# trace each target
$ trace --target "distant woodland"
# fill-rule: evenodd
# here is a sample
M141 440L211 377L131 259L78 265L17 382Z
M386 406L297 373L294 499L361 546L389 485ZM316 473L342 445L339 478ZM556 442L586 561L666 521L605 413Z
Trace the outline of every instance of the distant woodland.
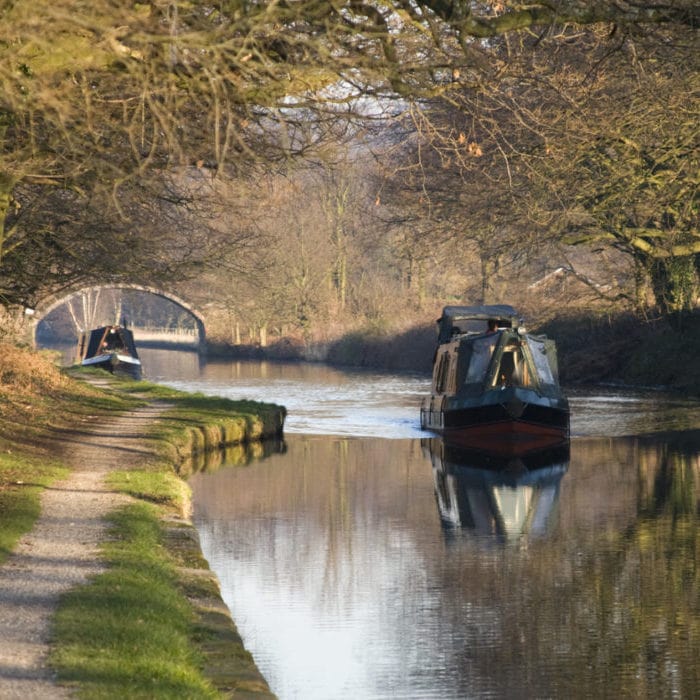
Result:
M645 319L678 319L697 310L700 285L699 179L700 65L697 4L688 1L519 3L510 1L422 0L357 1L108 3L100 0L80 8L65 0L3 3L0 27L0 303L9 318L50 298L92 284L136 283L170 290L207 314L211 337L225 343L265 345L286 338L301 345L328 341L347 333L404 330L432 319L446 303L511 303L542 322L584 310L598 316L623 312Z

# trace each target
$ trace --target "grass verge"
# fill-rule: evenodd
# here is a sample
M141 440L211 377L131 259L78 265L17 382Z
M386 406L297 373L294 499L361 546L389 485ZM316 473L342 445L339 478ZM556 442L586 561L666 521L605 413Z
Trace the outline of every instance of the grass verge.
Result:
M241 463L265 454L261 439L280 436L285 415L283 407L188 394L142 382L112 380L99 372L100 384L107 378L109 387L105 390L74 379L73 372L61 372L40 354L3 345L4 364L0 368L0 562L11 552L20 536L31 528L40 512L40 491L70 471L61 461L65 430L72 434L151 401L167 401L164 417L154 423L152 433L143 437L151 452L136 469L114 471L108 478L112 488L132 495L138 502L113 514L110 539L103 547L108 570L63 598L55 621L52 659L61 679L71 685L76 696L87 698L199 698L222 697L274 699L243 643L221 598L218 582L203 557L195 529L180 517L189 506L189 487L177 474L186 458L229 444ZM81 371L77 377L88 378L89 372Z
M40 513L40 497L42 489L67 476L69 470L58 463L33 455L23 455L7 448L4 453L0 453L0 564L8 557L22 535L30 530Z
M104 548L108 571L62 599L55 627L55 650L51 660L61 681L75 685L78 697L183 698L233 697L263 700L274 698L241 639L220 594L219 584L203 557L194 527L180 518L189 511L189 486L175 473L192 454L210 451L234 443L246 454L257 455L261 438L281 435L285 409L278 406L195 395L144 382L114 380L108 389L119 394L136 394L139 400L166 402L166 409L145 436L154 454L136 469L114 471L108 475L109 486L142 501L114 514L113 542Z
M56 617L54 630L56 646L51 660L62 680L77 685L80 698L214 698L220 696L201 672L202 662L190 643L193 633L194 619L190 608L178 585L177 572L163 546L163 534L157 509L149 504L135 504L119 511L111 517L113 541L105 545L103 551L109 570L89 584L65 596Z

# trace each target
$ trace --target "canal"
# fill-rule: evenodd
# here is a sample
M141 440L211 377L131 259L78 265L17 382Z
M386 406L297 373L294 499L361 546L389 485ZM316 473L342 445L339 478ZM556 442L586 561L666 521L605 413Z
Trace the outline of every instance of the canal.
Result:
M455 453L419 430L419 399L428 389L427 378L332 369L321 365L227 361L204 363L193 353L144 350L142 354L146 378L188 391L281 403L288 409L284 443L264 452L217 461L191 478L195 521L204 550L245 643L280 700L569 697L695 697L700 684L700 540L698 536L700 485L700 403L655 392L625 392L612 389L571 392L573 440L568 451L546 454L537 464L513 461L499 470L468 453Z

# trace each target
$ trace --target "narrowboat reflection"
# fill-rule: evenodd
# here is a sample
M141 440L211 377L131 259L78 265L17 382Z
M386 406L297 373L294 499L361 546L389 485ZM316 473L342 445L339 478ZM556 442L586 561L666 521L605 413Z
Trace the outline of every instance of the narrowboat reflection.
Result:
M445 536L452 539L465 531L503 543L520 541L524 536L540 538L546 535L552 514L558 501L560 483L569 466L569 440L545 450L510 456L482 452L452 445L438 437L422 440L423 453L431 460L438 511Z

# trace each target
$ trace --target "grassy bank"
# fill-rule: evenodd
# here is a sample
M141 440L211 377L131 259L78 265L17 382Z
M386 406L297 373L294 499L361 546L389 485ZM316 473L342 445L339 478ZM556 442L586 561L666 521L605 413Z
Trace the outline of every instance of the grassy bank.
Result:
M700 346L700 313L688 316L679 324L670 319L642 319L630 313L604 314L579 313L562 316L537 325L535 318L527 326L533 333L545 333L557 342L561 378L564 385L618 384L633 387L650 387L661 388L689 395L700 396L700 366L697 362L697 353ZM328 361L339 364L421 372L430 372L436 339L435 323L393 335L359 334L348 335L329 347Z
M689 315L680 323L674 323L672 319L641 319L631 314L601 315L595 316L587 314L558 318L546 324L541 330L557 340L562 380L566 384L594 384L603 383L664 389L692 396L700 396L700 366L697 361L700 344L700 314Z
M274 698L245 648L221 599L218 584L201 555L196 535L187 524L164 520L160 507L145 503L136 503L115 512L111 517L111 539L103 548L108 571L64 597L56 617L54 630L55 644L51 661L61 680L75 686L79 697L88 698Z
M177 571L170 556L163 552L163 532L155 506L136 504L111 515L111 541L104 546L103 554L109 567L107 572L64 597L54 626L55 648L52 661L62 681L77 684L81 697L169 697L216 698L216 691L201 672L202 659L190 641L193 635L190 606L182 593Z
M75 382L57 370L48 356L28 352L9 344L0 344L0 474L0 563L6 558L21 535L31 529L39 513L39 497L42 490L67 474L68 468L62 459L54 439L55 431L78 426L98 415L124 411L141 403L133 396L104 393L86 384Z
M39 497L42 490L67 474L68 470L61 463L33 454L23 454L15 449L6 447L0 455L0 564L8 557L23 534L31 529L40 512Z
M149 453L136 468L111 472L108 479L113 488L134 496L133 504L112 514L110 538L104 545L102 555L108 570L63 598L55 622L52 661L60 680L71 684L79 697L215 698L220 697L273 698L240 638L221 598L217 581L202 556L197 536L187 518L190 491L180 476L206 462L206 454L217 454L224 445L230 445L227 457L243 463L257 458L281 433L285 410L276 405L232 401L187 394L140 382L111 381L106 391L57 370L48 358L3 345L7 360L0 372L0 555L6 557L24 532L30 530L38 515L40 490L65 474L69 468L57 436L84 429L86 422L102 422L117 414L152 401L164 402L165 411L144 440Z
M144 400L165 402L169 407L149 437L153 441L156 460L155 470L164 473L175 471L182 477L201 466L203 457L213 451L228 449L228 461L238 464L260 453L260 441L274 441L281 438L286 411L282 406L245 400L233 401L226 398L186 393L151 382L114 382L114 389L126 395L136 395Z

